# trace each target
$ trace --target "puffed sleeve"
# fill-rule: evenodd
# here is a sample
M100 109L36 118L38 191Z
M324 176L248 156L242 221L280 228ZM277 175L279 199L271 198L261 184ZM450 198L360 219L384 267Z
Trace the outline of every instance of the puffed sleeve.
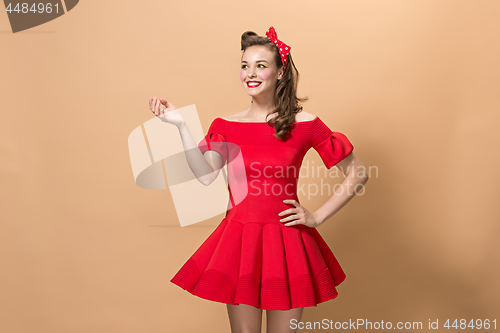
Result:
M311 146L317 151L327 168L329 169L338 163L350 154L353 150L353 146L346 136L342 133L333 131L318 117L312 122L311 131L312 129L311 138Z
M227 158L227 149L225 133L225 122L220 119L221 118L216 118L211 124L206 136L201 141L198 146L202 154L209 150L218 152L222 157L223 161L223 165L226 164Z

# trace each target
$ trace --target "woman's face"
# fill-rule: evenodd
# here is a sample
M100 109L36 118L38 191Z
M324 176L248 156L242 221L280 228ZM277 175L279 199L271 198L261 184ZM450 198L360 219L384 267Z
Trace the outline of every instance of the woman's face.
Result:
M247 48L242 56L240 78L245 89L250 96L263 95L273 95L276 87L277 80L281 78L283 70L277 68L272 51L268 50L265 46L255 45Z

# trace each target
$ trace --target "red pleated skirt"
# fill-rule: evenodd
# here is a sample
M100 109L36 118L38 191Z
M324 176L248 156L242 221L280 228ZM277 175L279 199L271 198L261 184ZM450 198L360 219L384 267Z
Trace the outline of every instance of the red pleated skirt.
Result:
M242 222L226 217L181 268L170 281L190 293L204 299L233 305L246 304L265 310L289 310L295 308L316 306L320 303L336 298L338 294L336 287L344 281L346 276L334 254L316 229L303 225L287 226L277 223L266 223Z

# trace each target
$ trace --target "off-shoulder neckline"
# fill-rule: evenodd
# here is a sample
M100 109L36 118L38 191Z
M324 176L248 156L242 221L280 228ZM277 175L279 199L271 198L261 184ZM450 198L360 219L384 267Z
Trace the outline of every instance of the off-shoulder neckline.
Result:
M232 123L251 124L269 124L266 122L260 122L246 121L240 122L242 121L233 121L218 117L215 119L220 119L225 121L228 122ZM314 121L320 118L317 115L314 119L310 120L296 122L293 124L301 123L305 123Z

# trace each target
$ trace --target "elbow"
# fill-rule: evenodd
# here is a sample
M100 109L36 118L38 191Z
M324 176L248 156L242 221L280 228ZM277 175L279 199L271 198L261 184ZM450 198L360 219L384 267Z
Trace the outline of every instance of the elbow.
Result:
M348 174L347 177L350 177L353 182L359 184L363 185L366 184L369 179L369 176L365 174L360 176L353 172L353 173Z
M217 178L218 176L218 172L216 172L215 176L214 173L208 174L198 178L198 181L204 185L204 186L208 186L212 184Z
M214 180L209 180L208 181L204 181L201 183L205 186L208 186L212 184Z
M203 177L199 177L198 180L199 182L205 186L209 186L213 181L213 180L207 178L209 177L204 176Z

